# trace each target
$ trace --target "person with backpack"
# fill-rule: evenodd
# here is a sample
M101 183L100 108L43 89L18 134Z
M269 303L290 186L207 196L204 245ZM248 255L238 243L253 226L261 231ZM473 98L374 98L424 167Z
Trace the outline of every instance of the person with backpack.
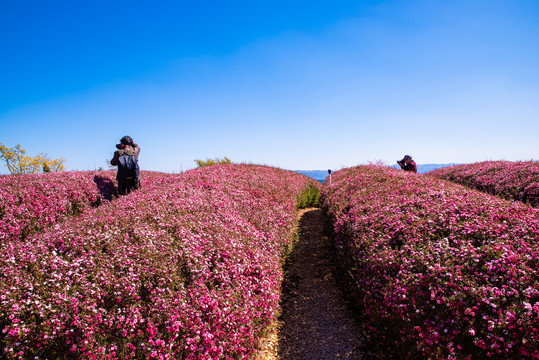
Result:
M118 184L118 191L119 195L125 195L140 187L140 172L138 163L138 159L140 152L140 148L133 140L130 136L125 136L121 138L120 143L116 145L117 151L115 151L114 155L110 162L111 165L118 166L117 178Z
M401 168L402 170L407 171L413 172L417 172L417 166L415 162L416 161L413 161L411 156L409 155L405 155L403 159L397 162Z

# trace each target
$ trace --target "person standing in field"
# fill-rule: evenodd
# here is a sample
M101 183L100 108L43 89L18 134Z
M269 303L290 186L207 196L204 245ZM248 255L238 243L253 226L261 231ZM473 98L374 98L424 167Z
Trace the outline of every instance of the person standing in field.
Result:
M402 170L406 171L415 172L416 174L417 170L417 166L415 162L416 161L413 161L411 156L409 155L405 155L403 159L397 162L401 168Z
M140 152L140 148L133 140L130 136L125 136L121 138L120 143L116 145L117 151L115 151L114 155L110 162L111 165L118 166L117 178L118 184L118 191L119 195L125 195L140 187L140 172L138 163L138 159Z

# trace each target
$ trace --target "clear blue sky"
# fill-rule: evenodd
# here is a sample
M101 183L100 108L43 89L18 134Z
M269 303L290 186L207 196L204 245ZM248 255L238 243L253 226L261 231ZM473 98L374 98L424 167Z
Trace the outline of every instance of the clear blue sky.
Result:
M174 172L195 167L194 160L227 156L233 160L273 165L289 169L333 169L379 160L392 164L406 154L411 154L418 163L463 163L487 160L527 160L539 158L539 0L513 0L289 1L52 1L0 0L0 142L10 147L20 144L33 156L45 151L51 157L65 157L68 170L90 170L105 166L121 136L130 134L141 147L141 169ZM8 172L2 164L0 173Z

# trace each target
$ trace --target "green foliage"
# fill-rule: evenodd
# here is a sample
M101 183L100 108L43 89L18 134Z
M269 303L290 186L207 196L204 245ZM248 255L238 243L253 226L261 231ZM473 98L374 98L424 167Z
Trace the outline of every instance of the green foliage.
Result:
M320 189L314 185L310 185L304 189L297 199L296 203L296 207L299 209L311 207L320 207L320 203L319 199L320 193Z
M17 145L13 148L8 148L0 142L0 158L4 160L8 169L11 174L26 174L43 172L45 173L63 171L65 159L61 158L55 159L49 159L47 154L41 154L34 157L26 155L26 150L21 147L21 145Z
M217 158L213 159L199 160L194 160L196 164L200 167L215 165L220 164L232 164L232 161L228 158L226 156L222 159Z

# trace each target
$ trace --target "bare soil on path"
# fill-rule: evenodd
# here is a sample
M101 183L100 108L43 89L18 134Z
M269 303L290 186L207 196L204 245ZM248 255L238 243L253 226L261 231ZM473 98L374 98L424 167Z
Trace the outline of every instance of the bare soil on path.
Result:
M285 264L285 278L283 283L281 304L282 312L273 332L268 338L263 351L259 354L258 359L270 360L279 359L285 360L342 359L352 360L361 359L385 359L380 350L373 348L369 340L367 328L359 323L353 309L347 302L347 298L337 280L336 275L337 264L333 244L324 231L325 218L321 209L312 208L303 210L299 221L300 235L298 242Z

